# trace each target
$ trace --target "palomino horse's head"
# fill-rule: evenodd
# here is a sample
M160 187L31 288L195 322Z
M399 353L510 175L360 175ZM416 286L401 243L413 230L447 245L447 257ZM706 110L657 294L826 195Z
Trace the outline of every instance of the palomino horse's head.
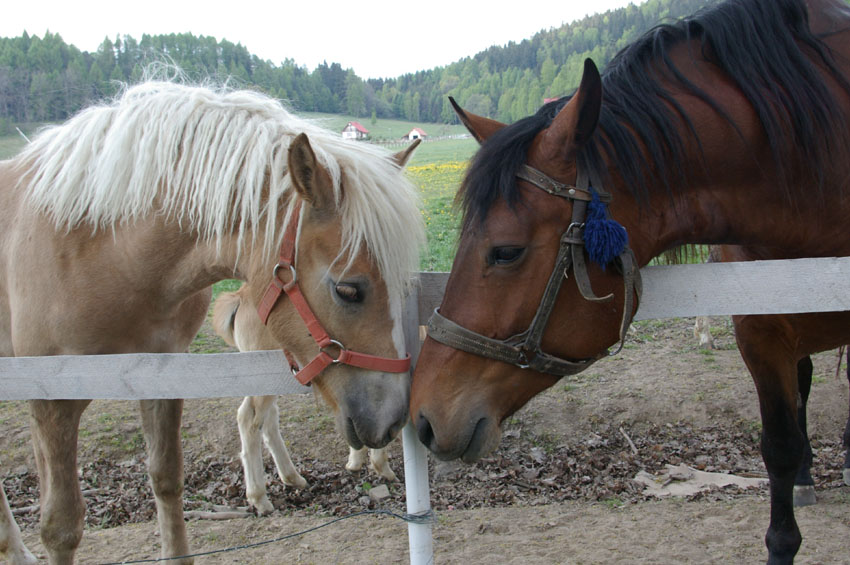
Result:
M565 374L577 373L602 356L618 338L624 301L623 277L614 265L600 266L589 262L581 273L599 296L614 295L604 302L585 299L573 276L579 265L557 267L556 262L565 236L581 239L581 229L570 230L576 200L565 194L577 184L577 155L596 128L601 102L601 81L596 67L589 63L578 91L557 114L535 127L533 117L509 126L456 109L465 125L482 144L460 189L465 211L459 245L439 313L446 320L437 331L453 323L472 331L437 342L433 326L420 354L414 376L411 400L411 413L420 438L439 458L473 461L498 446L502 421ZM473 333L507 343L521 361L513 364L462 350ZM560 287L553 290L551 316L542 329L542 339L536 351L527 350L524 341L540 307L550 276ZM541 352L565 360L565 366L551 374L520 366L534 365ZM565 193L560 198L547 192L542 183L527 180L524 165L537 169L531 175L560 183ZM526 145L517 148L515 139L525 131Z
M408 420L409 368L383 368L386 363L369 368L347 364L342 357L353 351L380 358L389 363L407 362L401 319L406 282L410 278L411 254L417 254L422 234L418 209L401 171L416 144L395 156L370 154L360 156L372 162L339 162L336 176L320 161L307 135L302 133L292 140L288 149L288 171L294 192L289 221L294 247L290 265L278 263L277 255L253 262L243 290L255 305L261 305L269 289L295 282L311 315L304 316L302 303L287 290L266 310L268 331L302 368L321 357L329 365L317 371L311 383L336 413L337 424L351 446L380 448L390 442ZM367 168L376 166L392 173L359 178ZM323 330L331 340L320 348L317 337ZM409 192L406 197L390 194L392 189ZM358 240L350 234L359 231L365 234ZM377 188L374 183L397 184ZM377 233L381 242L368 240ZM375 192L369 201L363 192Z

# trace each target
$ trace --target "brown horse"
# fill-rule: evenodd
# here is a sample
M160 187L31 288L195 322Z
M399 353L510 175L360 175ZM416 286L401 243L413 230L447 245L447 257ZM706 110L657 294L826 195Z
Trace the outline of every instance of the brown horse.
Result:
M509 126L458 110L462 120L482 144L467 173L459 194L465 211L458 251L439 312L433 316L414 376L410 411L421 439L439 458L474 461L498 445L502 421L537 393L605 356L609 347L623 337L639 301L640 283L637 267L678 244L737 244L741 260L850 255L846 223L850 207L850 82L850 10L839 0L732 0L714 6L680 22L657 27L619 54L601 76L588 59L581 84L572 97L548 104L535 115ZM763 423L762 452L770 480L771 516L766 539L770 563L791 563L802 541L791 504L794 479L805 450L797 415L797 362L814 352L835 348L850 340L850 313L735 317L739 348L757 386Z
M170 82L149 82L133 87L111 103L87 109L64 124L45 131L16 158L0 163L0 259L5 274L0 285L0 354L7 356L185 351L206 316L212 283L232 276L246 281L248 301L254 305L283 288L291 298L264 302L269 332L304 365L314 358L332 363L312 381L336 412L337 422L350 444L384 447L408 420L409 378L406 373L401 319L402 303L423 237L416 190L400 173L411 151L394 156L374 147L353 143L290 114L276 101L256 93L187 86ZM33 439L41 491L41 536L51 564L71 563L83 530L84 505L77 476L76 449L80 417L89 400L32 400L31 406ZM142 421L158 515L163 558L190 554L182 511L183 469L180 428L182 400L141 401ZM12 559L24 559L4 498L0 519L0 548L12 548ZM381 357L385 370L349 365L353 350ZM322 327L301 322L305 303L331 338L315 340ZM289 260L280 266L278 248L287 240Z

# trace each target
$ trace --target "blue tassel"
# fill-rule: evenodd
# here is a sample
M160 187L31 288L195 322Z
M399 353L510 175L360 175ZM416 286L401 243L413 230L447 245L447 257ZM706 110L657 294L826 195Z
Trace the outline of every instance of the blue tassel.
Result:
M605 268L614 259L622 253L626 246L628 241L627 233L624 227L614 220L609 218L607 207L600 199L597 191L592 191L593 198L588 204L584 233L585 246L590 260Z

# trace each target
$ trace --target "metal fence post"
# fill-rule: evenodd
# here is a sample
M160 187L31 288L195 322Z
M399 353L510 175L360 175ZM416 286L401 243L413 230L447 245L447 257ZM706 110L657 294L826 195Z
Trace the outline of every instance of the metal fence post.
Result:
M408 422L402 431L407 509L408 515L427 515L430 511L430 494L427 453L425 446L419 441L412 423ZM408 522L410 561L411 565L429 565L434 562L433 553L432 526L430 522L420 523ZM419 330L418 301L419 296L418 288L414 287L406 300L403 319L406 345L412 359L412 367L414 367L420 350Z

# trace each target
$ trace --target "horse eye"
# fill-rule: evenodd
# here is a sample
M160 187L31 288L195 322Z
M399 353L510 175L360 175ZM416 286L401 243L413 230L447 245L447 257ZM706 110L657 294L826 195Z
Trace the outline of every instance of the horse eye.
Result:
M359 303L363 301L363 296L359 289L356 285L348 283L340 283L335 286L335 290L340 299L349 303Z
M495 247L491 249L488 259L488 262L492 265L505 265L513 263L521 257L525 250L523 247Z

